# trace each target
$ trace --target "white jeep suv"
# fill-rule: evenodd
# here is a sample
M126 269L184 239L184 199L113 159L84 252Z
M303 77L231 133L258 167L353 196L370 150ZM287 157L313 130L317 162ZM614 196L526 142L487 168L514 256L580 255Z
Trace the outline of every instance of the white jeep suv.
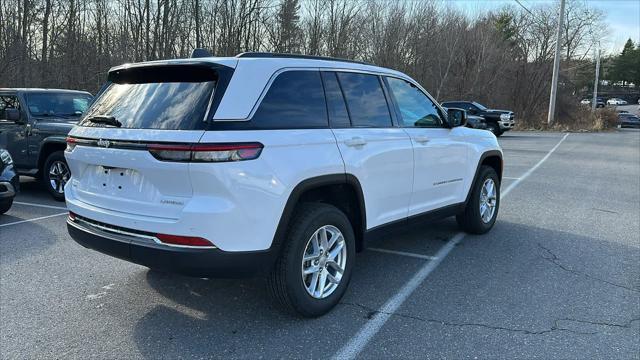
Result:
M210 57L128 64L111 69L103 91L68 137L65 155L73 175L65 187L69 233L80 245L148 267L200 277L266 276L273 296L286 308L305 316L320 316L335 306L346 291L355 263L355 253L363 249L366 241L393 228L454 215L463 229L472 233L485 233L493 226L499 209L503 154L493 133L465 127L465 112L456 108L445 111L417 82L400 72L367 64L329 58L246 52L235 57Z

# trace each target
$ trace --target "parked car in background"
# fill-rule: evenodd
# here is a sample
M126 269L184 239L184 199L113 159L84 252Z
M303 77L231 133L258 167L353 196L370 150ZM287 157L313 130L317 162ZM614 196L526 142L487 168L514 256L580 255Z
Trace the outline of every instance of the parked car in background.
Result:
M605 99L601 97L597 97L596 100L596 108L604 108L606 105ZM592 101L592 99L590 98L585 98L581 100L580 103L584 105L590 105Z
M55 199L60 201L64 200L64 186L70 177L70 173L63 153L66 146L65 138L67 134L88 107L92 99L92 94L83 91L48 89L18 89L0 88L0 148L6 148L12 157L15 169L19 174L40 178L47 189Z
M4 149L0 149L0 214L3 214L11 208L15 196L19 190L19 177L14 170L12 156Z
M467 114L467 127L486 130L487 128L486 120L483 117L474 115Z
M266 53L244 53L235 57L170 60L115 67L108 72L109 85L67 137L66 157L73 173L65 193L69 215L66 226L72 238L85 247L152 268L201 277L225 277L261 275L268 279L268 291L286 309L311 318L331 310L345 294L354 266L356 249L363 249L364 241L401 226L454 215L463 230L476 234L487 233L495 223L500 202L500 184L503 166L502 152L496 138L489 132L465 127L466 113L456 108L445 111L417 82L401 72L358 62L328 58Z
M466 110L468 114L483 117L486 122L486 129L492 132L497 136L501 136L504 132L512 129L515 125L514 114L512 111L504 110L489 109L483 105L473 101L446 101L441 104L445 107L458 108Z
M461 108L460 110L465 111L466 115L466 121L467 119L466 127L478 129L483 129L483 130L487 128L485 119L483 117L479 116L471 115ZM448 111L448 108L444 107L442 108L446 111Z
M640 128L640 117L637 115L629 113L619 113L618 116L618 127L623 128Z
M607 104L610 105L627 105L628 103L628 102L622 99L618 98L611 98L607 100Z

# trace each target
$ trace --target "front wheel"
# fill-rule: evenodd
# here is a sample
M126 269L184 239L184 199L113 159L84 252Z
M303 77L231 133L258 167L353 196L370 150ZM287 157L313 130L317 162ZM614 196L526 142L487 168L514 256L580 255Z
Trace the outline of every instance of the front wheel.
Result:
M497 216L500 203L500 182L497 174L495 170L488 166L481 166L478 178L472 187L470 197L467 203L464 211L456 216L457 224L466 232L474 234L483 234L489 231L495 223Z
M315 317L325 314L337 304L344 294L350 280L355 258L355 236L349 220L344 213L332 205L317 203L305 203L296 208L296 216L292 219L282 253L268 279L268 287L272 296L285 310L306 317Z
M65 197L64 192L64 187L71 176L71 173L64 157L63 151L56 151L49 155L45 162L45 163L42 173L42 180L45 187L55 200L60 201L64 201Z
M493 122L491 123L487 123L486 131L487 130L491 132L497 137L501 136L503 133L498 124Z

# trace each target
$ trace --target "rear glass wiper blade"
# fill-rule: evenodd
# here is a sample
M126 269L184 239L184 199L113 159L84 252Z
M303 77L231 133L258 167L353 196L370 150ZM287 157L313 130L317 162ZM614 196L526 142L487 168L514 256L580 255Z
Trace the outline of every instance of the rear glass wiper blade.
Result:
M86 119L92 123L96 123L110 125L117 127L121 127L122 123L112 116L96 115L97 116L92 116Z

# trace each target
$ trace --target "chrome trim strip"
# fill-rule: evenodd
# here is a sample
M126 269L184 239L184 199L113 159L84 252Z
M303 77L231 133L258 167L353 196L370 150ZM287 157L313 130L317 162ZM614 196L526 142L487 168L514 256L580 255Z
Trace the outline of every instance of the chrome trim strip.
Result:
M142 239L151 240L157 244L169 247L195 249L216 249L216 246L195 246L171 244L163 243L157 238L153 236L129 232L122 230L108 227L101 225L76 217L75 220L68 218L67 222L80 230L87 231L99 236L105 236L114 240L123 240L104 235L103 233L119 235L125 237L137 238ZM100 233L96 232L97 229ZM82 223L85 226L81 226Z

